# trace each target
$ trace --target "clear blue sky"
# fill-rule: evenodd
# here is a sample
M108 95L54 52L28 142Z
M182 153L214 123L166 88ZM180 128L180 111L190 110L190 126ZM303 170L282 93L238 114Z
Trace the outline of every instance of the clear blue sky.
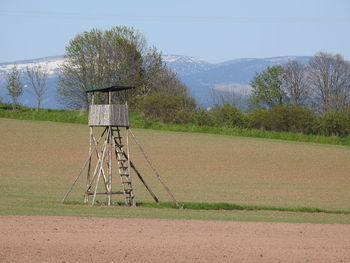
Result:
M258 57L257 58L290 55L312 55L319 51L324 51L341 54L350 61L350 0L340 0L319 1L313 0L243 0L239 1L229 0L179 0L175 1L157 0L126 0L122 1L86 0L62 0L58 1L40 0L0 0L0 23L1 27L0 62L37 58L64 54L65 47L76 34L95 28L106 29L118 25L132 26L145 35L150 45L154 45L164 54L192 55L214 63L237 58Z

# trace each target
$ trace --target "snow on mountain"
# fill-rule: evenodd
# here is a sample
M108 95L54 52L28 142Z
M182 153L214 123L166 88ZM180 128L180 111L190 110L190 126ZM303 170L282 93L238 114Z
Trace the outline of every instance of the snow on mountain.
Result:
M199 72L206 71L216 66L213 64L197 58L189 56L171 55L163 55L162 57L164 62L169 68L178 73L179 76L184 76L193 74Z
M216 64L216 66L223 66L235 64L247 62L254 60L256 60L256 58L239 58L241 59L237 59L226 61Z
M25 71L27 67L31 68L35 65L39 65L43 67L47 67L49 74L57 74L59 66L63 63L64 59L63 56L55 56L51 57L46 57L37 59L20 61L5 63L0 63L0 72L6 72L10 70L15 64L19 70L24 71Z
M186 63L190 62L195 63L207 63L207 64L209 63L198 58L190 56L174 55L163 55L162 57L164 62L169 63L177 62Z
M187 75L191 74L212 68L214 65L210 63L200 59L193 57L188 56L172 55L163 55L162 58L166 65L170 68L175 71L180 75ZM0 63L0 72L6 72L10 70L15 64L18 69L24 71L27 67L31 67L37 65L45 66L49 69L49 74L57 74L59 66L64 62L64 56L54 56L52 57L46 57L37 59L17 61L13 62L4 63Z
M268 61L272 63L284 64L290 62L288 61L296 60L299 58L295 56L285 56L283 57L274 57L266 59Z

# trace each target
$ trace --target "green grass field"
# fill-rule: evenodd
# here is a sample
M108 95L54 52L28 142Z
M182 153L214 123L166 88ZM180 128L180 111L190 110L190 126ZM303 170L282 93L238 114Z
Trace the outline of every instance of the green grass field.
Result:
M178 200L184 202L227 203L248 206L293 208L294 207L315 207L325 210L350 211L350 186L349 182L350 148L345 146L327 145L216 135L146 130L136 129L134 132ZM350 223L350 214L288 212L263 210L200 210L140 207L136 208L110 207L64 204L60 202L69 183L79 170L88 155L88 129L87 125L46 122L0 119L0 134L2 140L0 146L0 215L43 215L166 218L286 222L335 223ZM133 160L162 201L169 201L168 197L144 160L136 145L132 144L131 148ZM81 178L68 200L82 202L85 180ZM151 202L151 198L135 178L135 194L138 202Z
M130 112L130 119L133 127L141 129L162 130L167 131L196 133L213 134L259 138L274 139L302 142L310 142L322 144L329 144L350 146L350 136L345 137L331 136L326 136L286 132L267 131L263 130L220 127L199 126L192 124L168 124L162 123L156 120L152 120L141 116L135 112ZM82 112L74 110L65 110L41 109L37 113L34 108L29 108L21 106L18 110L13 111L8 109L8 105L0 103L0 118L5 118L23 120L28 120L47 121L68 123L87 124L88 118L87 112Z

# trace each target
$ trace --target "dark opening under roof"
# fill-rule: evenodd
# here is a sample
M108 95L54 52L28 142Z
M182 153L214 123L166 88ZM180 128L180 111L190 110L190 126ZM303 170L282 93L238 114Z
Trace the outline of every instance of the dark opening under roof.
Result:
M86 93L95 92L104 92L115 91L119 91L131 89L136 88L136 87L120 85L117 85L109 87L96 88L90 89L86 91Z

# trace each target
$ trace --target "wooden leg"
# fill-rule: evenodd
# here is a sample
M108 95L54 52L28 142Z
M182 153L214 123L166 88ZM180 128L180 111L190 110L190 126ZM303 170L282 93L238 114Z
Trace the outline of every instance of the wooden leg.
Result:
M108 199L108 206L112 205L111 204L112 198L112 164L112 150L113 146L112 139L112 128L110 125L109 130L110 128L109 137L109 162L108 167L109 165L108 178L109 192Z
M81 175L82 173L89 161L93 152L96 150L97 145L95 145L92 150L87 159L82 167L79 172L73 180L63 198L62 202L64 202L72 190L75 184ZM100 140L103 136L105 132L106 131L104 131L101 136L98 140L98 143Z
M90 177L91 165L92 153L91 155L92 149L92 141L93 133L93 129L94 128L90 127L89 145L89 154L90 156L88 165L87 178L86 188L87 190L90 184ZM84 203L88 203L89 199L89 195L86 193L85 192L84 199Z
M130 163L130 157L129 140L129 129L127 126L126 131L126 148L127 152L126 154L127 156L128 168L129 180L131 184L132 182L131 174ZM136 207L135 199L132 191L131 202L130 206Z
M97 146L100 140L106 132L107 128L106 128L101 136L97 142L94 136L92 136L93 143L94 141L96 155L98 160L92 177L86 191L86 195L89 192L95 179L96 179L98 169L101 167L99 166L103 164L101 162L100 164L101 157L100 159L100 154L97 148ZM104 170L102 165L102 175L106 186L106 178ZM103 149L102 148L101 151L101 155L103 151ZM107 187L106 190L107 192Z
M100 177L103 169L103 162L104 160L107 147L108 138L109 134L109 130L103 146L103 151L101 159L99 159L100 167L98 174L96 183L93 196L92 205L96 204L95 203L97 190L99 182Z

